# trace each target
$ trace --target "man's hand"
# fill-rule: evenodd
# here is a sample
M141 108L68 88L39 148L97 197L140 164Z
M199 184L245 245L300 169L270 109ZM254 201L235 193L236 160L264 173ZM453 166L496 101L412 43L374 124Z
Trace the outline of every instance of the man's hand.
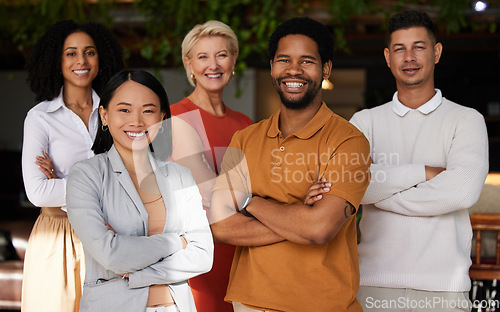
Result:
M309 188L303 203L311 206L316 202L320 200L323 196L322 195L323 193L327 193L330 189L331 185L330 181L329 183L325 178L323 178L318 181L313 183Z

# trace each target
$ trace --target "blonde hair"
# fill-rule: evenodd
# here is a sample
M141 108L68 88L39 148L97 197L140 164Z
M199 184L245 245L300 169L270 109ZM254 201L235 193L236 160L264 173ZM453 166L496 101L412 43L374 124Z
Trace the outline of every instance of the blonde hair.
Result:
M198 24L184 37L181 48L182 58L184 66L188 80L192 86L196 86L195 85L191 78L191 73L188 68L185 59L189 58L189 54L191 50L197 42L201 39L205 37L214 36L219 36L224 37L227 41L230 54L234 55L235 59L237 57L239 52L238 41L237 37L232 29L227 25L219 21L215 20L210 20L202 24Z

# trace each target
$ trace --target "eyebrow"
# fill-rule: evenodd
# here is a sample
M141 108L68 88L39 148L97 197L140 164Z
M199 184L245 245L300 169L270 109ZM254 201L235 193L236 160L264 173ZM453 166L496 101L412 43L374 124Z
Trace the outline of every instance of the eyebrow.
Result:
M411 43L413 44L426 44L426 42L422 40L418 40L420 41L415 41ZM395 43L391 46L404 46L404 44L402 43Z
M153 103L149 103L141 105L144 107L149 107L151 106L156 107L158 106ZM132 106L132 104L124 102L121 102L116 104L119 105Z
M91 48L96 49L96 47L94 46L86 46L85 49L87 49ZM67 47L65 50L65 51L69 49L77 49L77 47Z
M302 55L301 58L316 60L318 59L311 55ZM285 54L279 54L278 56L277 54L275 58L290 57L289 55Z

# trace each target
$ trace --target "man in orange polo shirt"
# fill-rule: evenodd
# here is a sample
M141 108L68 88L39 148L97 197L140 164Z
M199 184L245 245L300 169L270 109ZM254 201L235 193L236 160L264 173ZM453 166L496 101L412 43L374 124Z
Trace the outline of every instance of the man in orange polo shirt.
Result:
M363 134L347 121L333 113L321 100L321 81L329 77L332 69L333 39L327 28L320 23L308 18L294 18L280 25L270 38L269 53L273 83L281 99L281 109L274 115L235 134L222 162L222 173L218 178L213 194L210 214L213 234L216 240L237 246L231 271L226 300L233 303L235 311L316 311L363 311L355 298L359 285L359 274L356 239L355 214L369 182L369 167L371 162L368 143ZM322 187L321 194L311 206L304 203L309 187L321 179L326 179L328 183L317 183Z

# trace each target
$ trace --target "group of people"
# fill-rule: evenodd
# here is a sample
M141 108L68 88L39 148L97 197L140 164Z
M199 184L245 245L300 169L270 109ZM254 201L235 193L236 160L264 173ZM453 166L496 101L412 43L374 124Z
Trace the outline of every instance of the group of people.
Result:
M472 234L467 209L477 200L488 171L487 134L482 114L447 100L434 85L434 68L443 53L432 21L424 12L406 11L394 15L389 21L385 59L396 81L397 90L391 102L356 113L349 122L335 114L322 100L321 82L332 74L334 43L330 31L322 24L307 17L293 18L278 26L269 39L268 53L273 84L281 100L280 109L269 118L254 124L250 118L227 107L222 99L224 88L232 78L238 53L238 39L229 26L214 20L196 26L183 38L182 56L187 78L194 88L191 94L172 106L162 85L150 72L124 68L122 49L108 30L94 23L79 25L71 21L55 23L38 41L28 59L28 81L38 104L28 112L25 122L22 161L26 193L33 204L43 208L31 234L25 259L22 301L22 311L195 311L208 312L293 311L470 311L468 272ZM360 225L361 238L358 246L356 216L361 204L364 208ZM428 301L442 304L429 307Z

